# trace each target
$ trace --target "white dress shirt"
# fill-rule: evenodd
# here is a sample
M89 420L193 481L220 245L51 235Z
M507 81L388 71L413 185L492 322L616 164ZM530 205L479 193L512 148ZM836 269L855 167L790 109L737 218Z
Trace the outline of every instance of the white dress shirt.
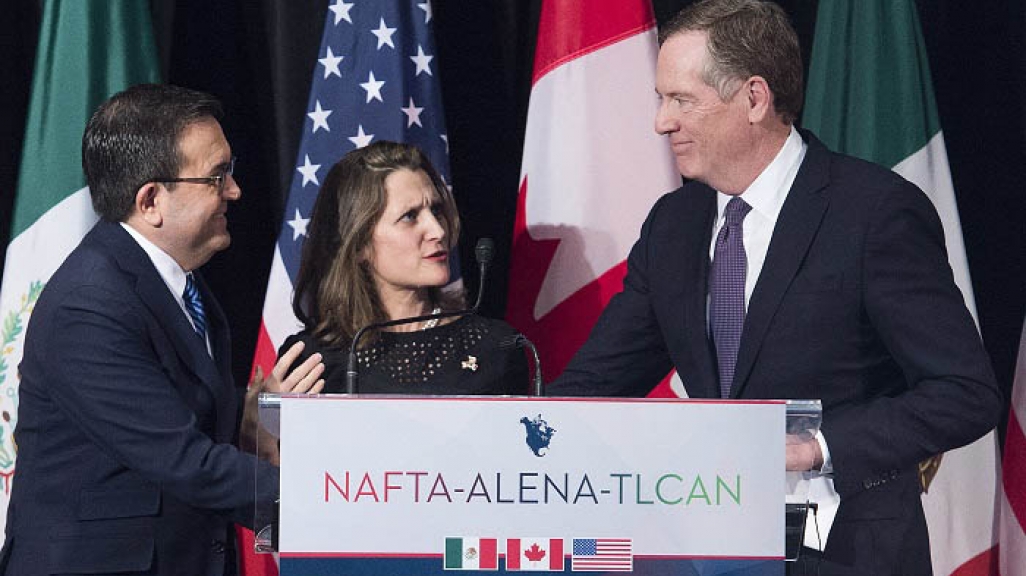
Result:
M128 224L120 221L120 225L124 228L146 253L190 324L195 331L196 327L186 308L183 297L188 273L169 255ZM212 352L209 334L205 334L205 341L208 353L212 356Z
M740 196L752 208L743 221L742 235L747 262L745 289L745 306L746 310L764 264L778 216L796 177L808 148L793 125L786 141L774 159ZM833 487L833 480L828 474L832 472L832 462L825 437L820 431L816 436L825 460L820 472L807 474L809 481L809 499L817 503L819 508L817 521L821 538L817 538L813 516L809 516L805 536L805 546L816 549L824 548L840 499ZM724 214L726 205L734 197L717 191L717 217L715 221L709 250L710 260L714 257L716 237L725 220Z

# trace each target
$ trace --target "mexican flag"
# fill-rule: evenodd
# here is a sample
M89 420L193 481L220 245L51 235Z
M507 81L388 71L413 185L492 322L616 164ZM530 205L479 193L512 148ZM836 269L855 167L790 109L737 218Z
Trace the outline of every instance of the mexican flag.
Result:
M496 571L498 566L497 539L493 538L459 537L445 538L444 566L446 570L481 570Z
M913 0L820 0L802 125L816 133L829 148L887 166L918 186L930 197L943 223L949 262L973 319L977 316L945 145L935 103L927 54ZM920 465L925 491L923 499L929 529L934 573L938 575L988 575L995 560L994 509L997 482L996 435L992 432L976 442Z
M34 304L47 280L98 218L92 209L81 166L81 137L90 114L105 98L133 84L160 80L148 3L131 0L77 0L73 2L47 0L43 9L26 130L11 224L11 240L7 249L0 295L0 479L0 528L5 521L16 454L12 433L17 421L18 366L21 360L24 334Z

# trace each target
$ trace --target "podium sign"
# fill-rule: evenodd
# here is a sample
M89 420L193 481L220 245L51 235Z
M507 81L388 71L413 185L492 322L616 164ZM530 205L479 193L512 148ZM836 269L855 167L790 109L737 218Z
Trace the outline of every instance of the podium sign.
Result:
M280 547L283 575L292 560L345 561L345 574L376 573L445 574L447 570L643 571L645 563L703 559L767 561L784 558L784 455L785 403L770 402L533 398L322 396L281 398L281 460Z

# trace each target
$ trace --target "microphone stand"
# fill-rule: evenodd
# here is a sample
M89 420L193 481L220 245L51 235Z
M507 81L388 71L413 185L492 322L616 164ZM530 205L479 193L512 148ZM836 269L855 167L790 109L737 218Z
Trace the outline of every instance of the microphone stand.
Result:
M534 364L534 369L531 382L532 386L531 395L535 397L544 397L544 387L541 364L539 355L535 346L525 335L519 333L505 338L499 344L499 349L506 349L513 348L520 349L526 347L531 353Z

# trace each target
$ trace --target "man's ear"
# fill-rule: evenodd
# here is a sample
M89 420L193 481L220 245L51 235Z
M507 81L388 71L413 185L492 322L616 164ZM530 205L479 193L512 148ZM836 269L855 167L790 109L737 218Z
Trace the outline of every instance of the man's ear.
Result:
M745 83L742 88L746 100L748 115L750 123L758 123L774 113L773 102L773 95L765 79L760 76L752 76Z
M149 225L155 227L160 227L163 222L163 216L161 210L161 196L165 191L160 184L151 182L143 185L137 190L134 201L134 210L137 215Z

